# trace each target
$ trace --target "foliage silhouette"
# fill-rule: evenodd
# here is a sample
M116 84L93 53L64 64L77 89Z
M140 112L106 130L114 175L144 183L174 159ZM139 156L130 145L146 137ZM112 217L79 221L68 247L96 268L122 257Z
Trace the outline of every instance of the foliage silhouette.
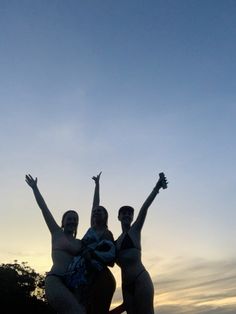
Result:
M25 262L19 263L16 259L14 263L0 264L0 291L1 313L5 314L17 312L19 314L32 314L32 313L36 314L43 313L47 314L51 314L55 313L50 307L47 303L45 299L44 288L44 276L36 272Z

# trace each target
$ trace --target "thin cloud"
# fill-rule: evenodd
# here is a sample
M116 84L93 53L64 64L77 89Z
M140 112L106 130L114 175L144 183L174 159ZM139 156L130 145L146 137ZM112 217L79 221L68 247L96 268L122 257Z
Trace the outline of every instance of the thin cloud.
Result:
M236 310L236 308L234 307L227 306L221 307L211 307L213 308L205 307L200 307L196 308L191 306L173 305L175 306L164 306L156 307L155 309L155 313L158 314L206 314L235 314Z
M236 260L224 261L194 260L184 260L183 258L181 264L179 259L178 259L178 263L174 260L169 272L165 269L162 273L153 277L154 284L156 293L155 297L157 309L159 314L166 313L170 314L173 313L202 313L206 314L211 313L236 313Z

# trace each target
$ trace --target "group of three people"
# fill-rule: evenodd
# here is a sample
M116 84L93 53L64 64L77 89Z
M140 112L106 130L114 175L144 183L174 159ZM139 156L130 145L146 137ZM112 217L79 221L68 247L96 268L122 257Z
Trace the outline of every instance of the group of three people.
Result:
M75 238L79 222L78 213L74 210L69 210L65 212L62 218L61 226L58 225L42 196L37 185L37 179L28 174L25 179L27 183L32 189L36 200L51 234L52 244L52 268L47 274L45 281L45 290L47 301L58 314L106 314L110 313L117 314L125 311L129 314L154 314L153 300L154 294L154 287L150 276L142 263L141 256L141 232L148 209L161 188L166 189L167 181L163 173L159 173L159 178L154 188L143 204L136 219L132 225L134 210L131 206L123 206L119 209L118 218L121 223L122 233L115 242L112 233L108 228L108 212L100 203L100 174L92 178L95 182L95 187L91 217L91 226L81 240ZM121 268L123 303L115 309L110 310L111 301L116 288L116 281L108 266L113 266L115 262Z

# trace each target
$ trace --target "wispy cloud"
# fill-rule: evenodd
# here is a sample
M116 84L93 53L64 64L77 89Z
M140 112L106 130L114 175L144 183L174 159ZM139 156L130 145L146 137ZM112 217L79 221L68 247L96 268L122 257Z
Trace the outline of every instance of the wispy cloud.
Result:
M155 308L155 313L162 314L188 314L235 314L235 307L228 306L220 307L211 307L213 308L207 307L198 307L198 308L190 306L191 305L186 306L176 305L168 305L166 306L165 305Z
M169 266L157 275L153 276L153 280L156 291L155 300L156 311L160 314L169 313L167 314L178 313L202 313L206 314L211 313L236 313L236 260L223 261L197 260L181 260L179 258L165 264Z

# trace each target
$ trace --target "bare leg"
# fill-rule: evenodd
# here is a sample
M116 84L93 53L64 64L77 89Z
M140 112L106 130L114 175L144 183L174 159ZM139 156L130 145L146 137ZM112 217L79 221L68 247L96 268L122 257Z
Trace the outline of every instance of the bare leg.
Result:
M133 282L127 285L123 284L122 288L124 303L128 314L154 314L153 302L154 290L153 284L149 274L146 270L140 274Z
M109 310L113 295L116 287L116 283L114 277L108 268L107 268L102 271L98 273L94 283L93 284L90 290L87 310L87 314L105 314L109 313Z
M76 299L72 292L68 289L62 281L61 278L54 276L48 276L45 281L45 289L46 295L48 302L53 309L57 311L58 314L85 314L85 311L82 305L79 304Z
M134 283L132 283L128 285L122 285L122 291L124 304L127 312L127 314L135 314L134 309L134 291L135 287Z
M154 287L150 276L148 272L144 271L136 280L135 282L135 286L134 307L134 313L137 314L154 314L153 300L154 296Z

